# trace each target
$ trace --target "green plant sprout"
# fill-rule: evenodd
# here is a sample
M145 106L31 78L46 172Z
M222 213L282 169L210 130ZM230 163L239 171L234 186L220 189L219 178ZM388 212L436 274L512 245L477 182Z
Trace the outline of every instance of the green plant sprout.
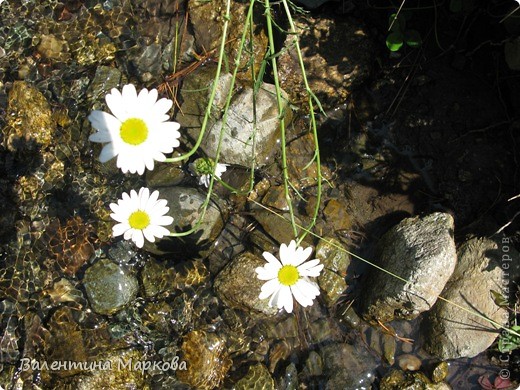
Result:
M392 13L389 18L389 33L386 39L386 45L391 52L398 52L405 44L412 48L419 48L422 44L422 39L420 33L414 29L407 29L406 26L407 21L411 19L411 14L407 12L402 12L398 13Z

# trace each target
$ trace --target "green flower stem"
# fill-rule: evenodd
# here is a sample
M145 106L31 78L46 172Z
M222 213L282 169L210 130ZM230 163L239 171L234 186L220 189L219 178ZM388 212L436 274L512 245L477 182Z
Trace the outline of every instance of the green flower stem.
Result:
M285 123L284 114L282 106L282 99L280 85L279 85L276 56L274 39L273 34L271 8L269 0L265 0L265 4L266 22L268 34L268 54L270 58L273 71L274 80L280 124L281 136L282 160L282 169L284 185L285 197L288 205L294 237L298 237L298 233L296 225L295 217L288 184L289 180L288 173L287 161Z
M165 162L176 162L185 160L192 156L199 148L206 130L208 122L210 116L218 85L218 81L220 78L222 67L225 55L225 48L230 18L230 0L227 0L226 5L226 12L224 19L223 29L221 42L219 50L219 55L214 80L209 99L206 109L200 133L194 146L189 152L180 156L165 159Z
M226 12L224 18L223 30L216 73L212 89L201 128L201 132L194 147L193 147L191 151L182 156L165 160L168 162L177 162L188 158L196 152L202 141L203 136L205 132L218 85L218 81L220 77L223 61L225 54L225 46L227 38L227 34L230 18L230 8L231 0L226 0ZM170 233L170 236L175 237L183 237L191 234L198 230L203 220L210 201L211 191L213 180L210 183L210 187L205 201L201 207L201 214L199 219L192 228L184 232L176 233ZM219 152L220 146L220 142L217 152Z
M240 63L248 31L249 31L249 26L252 26L253 11L255 0L251 0L246 18L246 22L243 31L237 54L235 59L231 82L229 90L223 110L224 112L222 118L222 126L220 130L219 138L215 158L215 163L208 190L208 194L211 194L215 178L226 188L235 193L239 193L240 191L227 184L215 175L216 170L219 159L222 141L228 116L229 108L233 96L233 92ZM253 134L252 162L249 189L246 193L248 193L252 190L254 183L255 151L255 134ZM253 121L256 125L256 111L255 109L256 105L253 101L254 115Z
M305 67L296 29L290 10L287 0L282 0L283 5L289 22L289 33L293 35L293 40L296 50L300 67L302 72L302 76L305 88L309 98L308 100L311 125L314 141L315 154L313 158L316 163L317 187L317 200L309 226L304 231L297 241L298 245L302 241L311 229L315 226L321 201L322 191L322 183L321 162L319 145L316 120L313 101L315 101L321 111L323 111L319 101L310 88L305 70Z

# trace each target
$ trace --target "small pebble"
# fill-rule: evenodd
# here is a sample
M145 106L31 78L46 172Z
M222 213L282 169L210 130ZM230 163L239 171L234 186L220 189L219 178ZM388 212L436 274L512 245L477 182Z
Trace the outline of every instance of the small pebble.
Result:
M398 360L398 364L401 369L405 371L418 371L421 366L421 360L417 357L413 355L409 354L403 354L405 355L400 355L397 360Z

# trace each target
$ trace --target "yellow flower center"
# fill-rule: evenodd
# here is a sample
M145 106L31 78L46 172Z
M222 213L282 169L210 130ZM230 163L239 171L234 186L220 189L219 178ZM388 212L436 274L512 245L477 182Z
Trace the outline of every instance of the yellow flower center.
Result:
M133 212L130 216L128 220L130 226L135 229L142 230L146 228L150 223L150 219L149 215L145 212L140 210Z
M148 129L145 122L138 118L129 118L123 122L120 128L120 136L123 141L131 145L138 145L144 142L148 137Z
M299 279L299 274L298 270L295 266L291 265L285 265L279 270L278 275L278 279L281 284L287 286L291 286L295 284Z

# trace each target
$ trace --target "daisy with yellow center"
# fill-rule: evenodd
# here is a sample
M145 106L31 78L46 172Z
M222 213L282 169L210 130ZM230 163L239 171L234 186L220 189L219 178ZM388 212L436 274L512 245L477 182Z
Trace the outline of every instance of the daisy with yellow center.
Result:
M105 143L98 159L103 163L117 156L117 166L124 172L144 174L145 168L153 170L155 161L164 161L166 158L165 154L172 152L174 148L179 146L179 123L169 121L168 112L174 103L170 99L162 98L157 101L158 93L156 89L149 90L143 88L138 95L134 85L129 84L122 87L122 93L115 88L104 98L112 114L97 110L91 112L88 118L92 125L98 131L89 137L91 142Z
M125 240L131 239L135 243L137 247L142 248L144 244L144 238L153 243L156 237L159 238L170 234L169 230L164 227L171 224L174 218L164 215L170 210L167 206L167 201L163 199L159 199L159 192L155 191L151 194L148 188L142 187L138 193L134 190L130 190L130 195L123 193L117 204L111 202L110 207L113 212L110 216L118 222L113 228L113 237L124 235Z
M276 306L280 309L283 307L290 314L293 310L293 297L303 307L311 306L314 300L320 293L319 289L316 283L308 278L319 276L324 266L316 259L306 261L310 256L312 252L311 246L305 249L298 246L293 239L289 245L283 244L280 247L279 260L269 252L264 252L263 256L268 263L262 267L259 267L255 269L258 279L268 281L261 287L260 299L265 299L269 297L269 306Z

